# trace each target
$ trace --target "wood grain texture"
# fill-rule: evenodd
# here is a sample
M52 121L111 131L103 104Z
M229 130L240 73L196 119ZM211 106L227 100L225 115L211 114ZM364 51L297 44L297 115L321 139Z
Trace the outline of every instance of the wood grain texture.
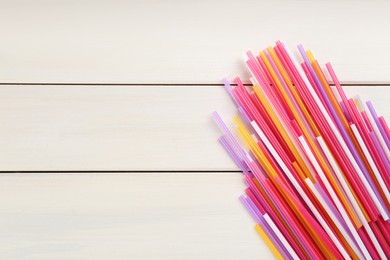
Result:
M233 115L237 112L232 102L222 87L141 87L45 86L20 87L16 86L1 86L0 91L0 171L7 171L136 171L184 171L237 170L237 168L218 142L220 134L210 115L216 109L230 124ZM350 96L360 94L363 99L371 99L380 114L390 119L388 104L390 87L345 87Z
M92 0L69 1L27 0L0 0L0 19L0 82L135 83L218 83L223 76L247 75L240 55L250 49L256 52L280 39L293 47L300 42L313 50L315 55L323 62L331 61L341 80L345 83L371 83L390 82L390 37L388 33L390 1L304 1L300 0L292 1L253 1L249 0L237 1L208 0L194 1L156 0L152 1Z
M242 175L238 173L196 174L98 174L0 174L0 196L2 200L0 210L0 253L2 259L171 259L271 259L272 255L255 232L252 220L236 197L243 192Z
M182 84L217 84L222 77L248 76L240 55L249 49L256 52L279 39L284 41L292 48L299 42L312 50L321 63L331 61L341 81L345 83L390 83L390 37L388 33L390 1L286 1L216 0L184 1L168 0L132 1L114 0L0 0L0 171L225 171L237 169L217 141L220 133L210 117L211 112L218 110L226 120L237 112L222 87L75 86L8 86L3 83ZM244 187L240 173L169 173L106 174L53 173L45 174L0 174L0 259L190 259L271 259L272 255L253 229L253 222L237 199ZM390 87L346 87L349 94L360 93L363 98L372 100L379 113L390 119L388 104Z

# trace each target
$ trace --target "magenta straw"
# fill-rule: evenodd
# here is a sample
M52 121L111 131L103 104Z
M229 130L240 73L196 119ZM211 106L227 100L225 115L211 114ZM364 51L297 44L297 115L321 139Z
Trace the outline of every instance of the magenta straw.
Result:
M343 108L344 106L344 112L348 122L352 122L352 116L348 108L347 98L334 71L332 65L328 62L327 64L326 62L326 67L337 89L337 91L341 97L342 101L341 102Z
M346 107L345 103L342 101L340 101L339 104L346 119L349 124L350 122L351 124L352 120L349 113L347 108Z
M390 149L390 140L388 136L383 128L382 124L381 124L378 116L375 109L372 104L371 101L367 101L366 103L369 110L383 138L384 139L388 149Z
M238 107L239 110L244 117L250 122L249 117L245 110L241 106L239 101L234 93L234 90L227 78L223 78L225 79L222 79L222 82L225 86L225 88L232 98L234 102L235 102Z
M234 93L234 89L231 85L227 78L222 79L222 81L225 86L225 88L233 99L236 104L238 107L238 109L243 116L247 121L247 122L251 122L251 121L247 113L243 108L240 103L235 94Z

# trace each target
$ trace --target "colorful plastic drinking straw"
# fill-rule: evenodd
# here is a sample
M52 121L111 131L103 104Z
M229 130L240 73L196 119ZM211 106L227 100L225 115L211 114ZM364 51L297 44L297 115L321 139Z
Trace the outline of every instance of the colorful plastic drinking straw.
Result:
M383 117L378 115L370 101L365 102L359 97L352 99L347 97L331 65L327 62L326 67L334 85L327 81L325 73L311 52L298 45L298 49L303 63L299 62L288 47L278 40L275 46L266 48L256 56L248 51L245 60L245 64L253 76L250 80L251 84L243 84L240 78L235 78L232 85L227 78L223 80L226 89L237 106L241 119L235 115L236 130L243 141L238 141L215 111L212 115L224 134L219 138L220 142L243 173L246 185L245 194L240 199L256 222L255 228L274 254L277 259L380 259L390 259L390 130Z

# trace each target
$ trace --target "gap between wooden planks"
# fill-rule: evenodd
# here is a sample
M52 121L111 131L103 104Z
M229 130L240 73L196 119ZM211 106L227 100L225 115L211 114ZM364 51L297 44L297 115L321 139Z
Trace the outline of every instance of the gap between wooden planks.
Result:
M229 120L236 111L231 101L221 86L175 86L171 87L135 86L2 86L0 89L0 143L1 147L0 162L3 171L0 183L0 197L4 199L0 206L1 256L8 259L32 258L39 259L67 258L172 259L272 259L272 255L253 229L253 222L236 198L244 189L241 174L235 172L225 173L221 168L238 171L230 159L217 142L219 131L211 120L210 113L217 109ZM387 104L390 88L382 86L354 86L345 88L349 94L359 93L364 98L372 99L379 112L389 117ZM4 166L15 173L7 174ZM47 173L37 173L44 168ZM142 168L142 172L137 172L137 167ZM121 168L116 173L110 170ZM190 169L205 169L200 172ZM164 167L168 169L152 171Z
M142 171L146 172L237 171L237 168L217 141L220 132L209 115L216 109L232 125L231 117L238 112L222 86L172 86L168 87L150 86L127 86L33 85L29 86L3 85L0 89L0 143L0 163L2 172L40 172L44 171L71 172L79 171L92 172L131 172ZM389 119L388 100L390 93L390 86L346 86L346 92L351 95L359 94L365 99L371 99L379 112Z

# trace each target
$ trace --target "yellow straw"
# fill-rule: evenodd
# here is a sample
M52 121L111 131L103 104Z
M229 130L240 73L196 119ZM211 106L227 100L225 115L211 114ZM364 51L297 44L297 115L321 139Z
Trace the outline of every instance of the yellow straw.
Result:
M262 228L261 228L259 224L257 224L256 223L255 228L258 233L275 256L277 260L281 260L285 259L283 257L279 251L275 246L267 235Z
M273 181L273 177L277 175L277 173L271 164L257 144L249 133L249 132L238 117L239 116L234 116L234 120L238 126L238 131L241 136L254 155L271 179Z

